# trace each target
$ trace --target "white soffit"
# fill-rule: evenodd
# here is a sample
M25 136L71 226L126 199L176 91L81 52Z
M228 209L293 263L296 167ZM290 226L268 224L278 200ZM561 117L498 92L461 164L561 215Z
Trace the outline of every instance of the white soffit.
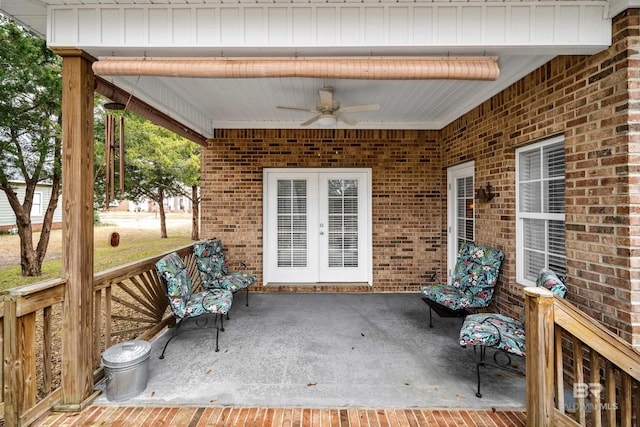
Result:
M121 48L126 48L129 54L158 56L158 51L167 48L179 48L210 56L234 55L233 48L289 48L410 47L437 48L442 51L473 47L525 47L530 48L561 47L573 49L570 53L579 53L580 48L588 49L580 53L592 53L594 48L610 44L610 21L606 18L608 2L589 0L582 1L489 2L375 3L280 3L130 4L52 5L48 8L47 42L51 46L72 46L86 49L98 55L109 55Z

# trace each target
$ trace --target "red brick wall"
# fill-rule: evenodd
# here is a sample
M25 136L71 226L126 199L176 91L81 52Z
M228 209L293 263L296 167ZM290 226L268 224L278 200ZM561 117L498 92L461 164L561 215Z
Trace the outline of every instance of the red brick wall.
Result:
M491 183L497 195L490 203L476 203L476 242L504 249L506 256L498 285L497 304L499 311L518 317L522 312L522 286L515 282L515 148L559 134L564 135L566 162L566 208L569 299L625 339L640 346L640 310L631 303L640 304L639 246L640 217L638 175L640 159L640 70L636 53L640 50L640 12L631 9L614 19L612 48L593 56L568 56L556 58L440 131L276 130L222 130L203 153L203 237L221 237L229 248L230 257L248 260L250 270L262 278L262 167L369 167L373 169L373 291L417 291L433 270L444 274L446 266L446 168L474 159L476 187Z
M566 163L566 247L569 289L568 299L627 340L640 345L640 328L630 324L640 322L638 310L631 305L631 301L640 302L638 283L638 196L638 166L637 124L639 103L632 101L640 98L637 60L632 61L630 55L639 48L639 11L633 10L614 19L613 42L610 49L594 56L572 56L558 57L442 130L443 164L445 168L465 160L475 159L477 187L490 181L498 195L488 204L477 203L477 242L493 245L504 250L506 255L498 290L498 310L519 317L522 312L522 286L516 284L515 233L515 148L559 134L564 135ZM627 72L630 76L629 87L627 91Z
M411 131L354 130L221 130L202 155L202 238L219 237L228 249L230 259L242 258L248 262L249 270L257 274L259 284L262 279L263 168L333 168L372 168L373 290L378 292L405 291L417 292L431 272L442 270L443 249L446 243L442 240L444 197L444 180L440 157L440 151L435 132ZM333 290L364 290L361 288L342 288Z

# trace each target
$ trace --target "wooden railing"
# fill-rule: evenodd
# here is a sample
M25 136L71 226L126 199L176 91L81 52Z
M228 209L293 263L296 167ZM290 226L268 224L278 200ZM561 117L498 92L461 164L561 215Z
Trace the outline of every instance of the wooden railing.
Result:
M526 364L527 408L527 426L615 426L628 427L640 425L640 354L628 343L606 329L600 324L568 302L541 288L525 288L527 354ZM565 399L565 387L570 383L571 399Z
M62 313L66 281L61 278L9 290L5 293L0 312L0 339L4 340L0 347L4 368L0 375L0 383L4 391L0 396L0 412L6 426L27 426L61 402L61 357L60 350ZM95 381L99 381L103 376L101 365L101 355L105 349L116 343L132 339L150 339L174 320L169 312L165 295L155 271L155 262L166 254L164 253L96 274L93 281L94 297L94 337L93 356ZM175 250L186 263L198 287L199 281L192 252L192 244Z

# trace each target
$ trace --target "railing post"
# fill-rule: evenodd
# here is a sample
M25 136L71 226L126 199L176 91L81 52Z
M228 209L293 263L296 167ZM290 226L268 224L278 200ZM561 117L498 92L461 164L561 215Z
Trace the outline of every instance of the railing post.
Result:
M540 287L529 287L524 289L525 297L526 337L526 395L527 427L553 426L554 413L554 323L553 306L554 298L552 292Z
M18 327L16 313L16 302L13 298L5 297L4 308L5 329L4 330L4 358L3 362L4 378L4 425L8 427L18 426L18 419L21 411L19 398L24 392L23 388L24 384L21 377L21 373L20 358L18 352Z

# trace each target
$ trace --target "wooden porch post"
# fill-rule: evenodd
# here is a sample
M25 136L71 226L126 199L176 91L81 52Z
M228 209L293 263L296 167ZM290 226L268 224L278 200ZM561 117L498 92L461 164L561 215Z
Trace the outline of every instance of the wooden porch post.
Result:
M540 287L528 287L524 289L525 297L526 340L526 414L528 427L552 426L554 415L554 328L553 305L554 300L553 293Z
M63 58L62 134L63 142L62 177L63 236L62 276L67 280L63 307L62 354L62 390L61 403L57 410L80 411L93 392L93 330L92 326L94 237L93 228L94 136L93 132L94 78L92 63L95 59L82 51L74 49L56 49L56 53Z

